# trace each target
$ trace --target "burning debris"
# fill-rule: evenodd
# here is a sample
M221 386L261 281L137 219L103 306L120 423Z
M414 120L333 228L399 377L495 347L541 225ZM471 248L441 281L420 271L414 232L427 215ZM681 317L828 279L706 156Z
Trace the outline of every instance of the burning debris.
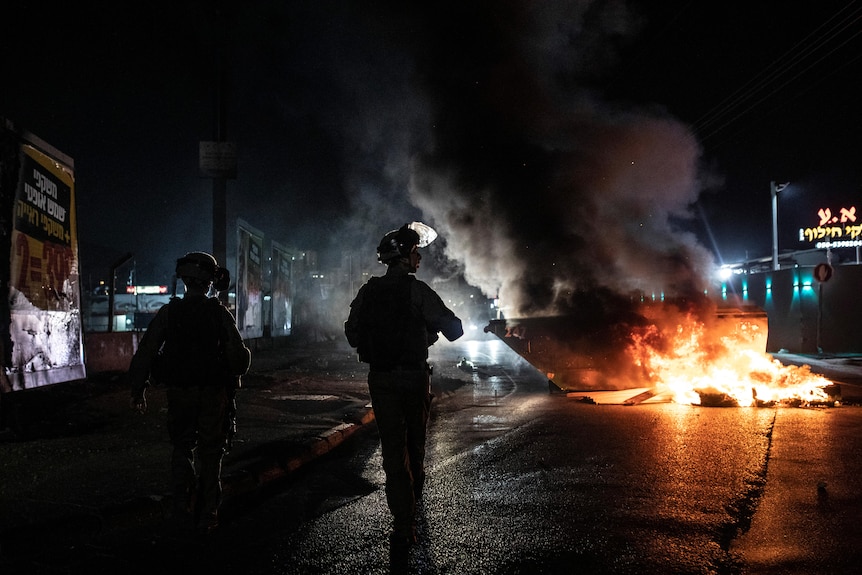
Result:
M765 352L767 332L764 313L762 322L738 309L700 317L690 313L652 318L654 323L633 333L629 351L637 365L641 366L656 389L669 395L673 402L713 406L766 406L779 404L802 405L828 404L830 400L825 388L833 382L810 372L810 367L784 366Z
M595 397L598 390L606 395L604 402L632 404L661 401L708 406L831 405L833 401L825 390L833 382L811 372L809 367L785 366L765 352L768 329L766 314L758 308L717 308L711 302L696 303L639 303L629 309L626 315L614 314L614 322L588 321L573 315L542 318L492 321L487 328L538 369L562 390L577 398ZM601 315L606 321L611 316Z

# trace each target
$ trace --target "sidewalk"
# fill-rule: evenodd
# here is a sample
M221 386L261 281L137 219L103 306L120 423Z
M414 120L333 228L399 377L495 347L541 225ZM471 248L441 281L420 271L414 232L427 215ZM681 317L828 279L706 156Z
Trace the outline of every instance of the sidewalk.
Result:
M129 409L129 390L122 378L116 375L18 392L15 405L16 435L7 432L0 440L0 557L8 548L48 538L83 538L116 528L163 520L171 507L169 472L170 450L166 427L166 406L164 388L148 389L148 412L142 416ZM365 378L366 370L345 342L291 345L254 351L251 369L238 393L238 431L223 466L224 505L227 509L232 499L255 491L263 485L287 476L310 460L329 451L373 420Z
M809 366L812 373L817 373L833 381L839 387L839 393L843 403L857 405L862 404L862 354L795 354L779 352L770 354L784 365Z

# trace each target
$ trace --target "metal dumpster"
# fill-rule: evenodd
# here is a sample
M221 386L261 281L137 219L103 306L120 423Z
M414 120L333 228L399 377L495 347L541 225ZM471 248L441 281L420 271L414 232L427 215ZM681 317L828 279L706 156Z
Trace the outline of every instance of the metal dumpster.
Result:
M561 390L618 390L652 386L648 376L630 351L634 333L654 325L660 330L671 328L680 310L671 304L650 303L634 307L631 312L601 321L576 315L492 320L483 330L496 336L538 370L547 375L549 382ZM765 354L768 331L767 315L762 309L754 306L716 307L700 320L712 339L730 336L744 339L752 349Z

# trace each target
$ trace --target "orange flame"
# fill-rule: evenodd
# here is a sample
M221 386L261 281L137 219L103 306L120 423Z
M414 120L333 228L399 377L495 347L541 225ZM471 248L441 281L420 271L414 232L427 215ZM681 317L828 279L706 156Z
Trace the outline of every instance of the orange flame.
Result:
M628 350L636 365L643 369L658 393L670 395L675 403L702 404L718 400L723 404L733 404L741 406L768 405L784 403L809 405L830 402L829 397L824 388L833 384L830 380L810 372L809 366L785 366L768 354L755 349L765 334L759 334L757 326L746 322L740 322L732 329L722 329L718 326L709 326L689 315L676 317L663 328L656 325L645 327L632 334L632 344Z

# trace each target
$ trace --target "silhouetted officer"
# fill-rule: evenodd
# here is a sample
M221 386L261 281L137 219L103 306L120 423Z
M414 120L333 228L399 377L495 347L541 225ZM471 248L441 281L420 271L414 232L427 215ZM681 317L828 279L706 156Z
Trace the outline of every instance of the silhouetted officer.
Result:
M388 265L385 276L372 278L361 287L351 305L349 316L344 326L346 336L351 346L356 347L360 360L369 364L368 384L377 425L379 430L386 481L386 498L395 523L390 538L393 544L408 545L416 542L415 517L416 502L421 498L425 477L424 465L426 432L431 400L431 369L427 363L428 347L437 341L439 331L451 342L463 335L462 323L427 284L414 277L422 257L417 250L436 239L436 231L423 224L415 222L385 234L377 250L379 261Z
M230 279L227 270L218 266L215 258L205 252L192 252L177 260L176 273L187 289L183 298L175 298L161 308L148 327L131 362L128 374L131 384L131 406L142 413L146 411L145 390L152 381L166 385L168 433L173 446L171 465L175 516L180 520L194 521L202 532L208 533L217 527L221 492L221 467L230 428L234 395L241 375L246 373L250 365L251 354L242 339L233 316L216 297L209 297L210 290L222 291L228 287Z

